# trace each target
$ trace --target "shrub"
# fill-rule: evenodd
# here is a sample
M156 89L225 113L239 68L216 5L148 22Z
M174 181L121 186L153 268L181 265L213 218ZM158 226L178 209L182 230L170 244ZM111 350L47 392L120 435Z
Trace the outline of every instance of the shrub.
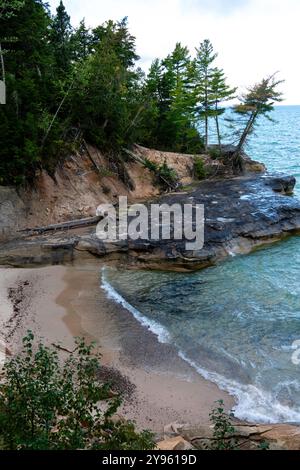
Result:
M161 165L159 165L155 162L153 162L146 158L144 161L144 166L154 173L156 176L159 184L164 187L167 186L173 186L175 187L178 180L178 177L176 171L168 166L165 160Z
M204 163L201 157L195 157L194 160L194 173L196 178L200 180L205 179L207 175L204 165Z
M230 418L232 415L229 416L225 413L223 399L216 402L218 406L210 412L210 422L214 425L213 442L211 450L237 450L237 443L233 436L235 432L235 429L232 424Z
M153 162L147 158L145 158L144 163L145 167L151 171L153 172L157 172L159 167L155 162Z
M213 160L219 159L222 156L219 148L210 148L208 152L210 156Z
M96 378L96 373L100 366L99 358L92 354L93 345L86 345L83 340L77 339L75 352L62 364L56 351L41 344L34 346L34 335L29 332L23 340L23 351L5 365L5 379L0 386L0 439L3 448L8 450L29 449L37 450L102 449L120 450L127 449L154 449L153 435L148 431L136 432L134 424L126 421L117 421L112 418L120 404L120 397L113 395L108 385L99 383Z
M178 178L176 173L175 170L169 167L165 161L164 163L159 166L158 170L159 176L163 178L171 185L175 183L176 183Z

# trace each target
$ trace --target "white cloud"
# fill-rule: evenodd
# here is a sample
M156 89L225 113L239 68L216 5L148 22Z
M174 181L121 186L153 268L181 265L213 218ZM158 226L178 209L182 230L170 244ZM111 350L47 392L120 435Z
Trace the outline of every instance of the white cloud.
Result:
M299 47L299 36L300 0L225 0L154 0L150 1L136 0L110 0L110 2L101 2L97 0L65 0L65 5L72 18L72 23L77 24L84 16L88 25L95 26L109 19L119 19L128 15L131 32L136 36L138 52L142 59L141 63L145 69L154 57L164 57L171 51L178 40L189 47L191 51L205 38L210 38L219 54L218 62L224 69L232 85L236 85L242 88L278 70L281 78L286 80L283 89L287 104L300 104L300 88L298 83L300 74ZM49 0L52 8L57 6L59 0Z

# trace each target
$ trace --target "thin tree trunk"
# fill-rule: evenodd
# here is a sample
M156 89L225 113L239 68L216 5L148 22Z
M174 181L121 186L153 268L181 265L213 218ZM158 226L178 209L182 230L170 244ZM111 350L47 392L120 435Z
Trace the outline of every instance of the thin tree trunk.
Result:
M244 130L240 140L237 147L236 152L236 153L240 153L245 143L247 138L253 127L253 125L257 116L257 112L253 112L250 117L248 122Z
M126 135L127 135L130 129L136 125L136 122L142 112L145 108L145 104L143 104L138 110L135 116L132 120L130 124L126 130L125 136Z
M207 152L208 148L208 118L209 117L205 116L205 149Z
M221 155L222 150L221 137L219 124L218 113L218 104L216 100L215 109L216 114L215 116L216 126L218 142L220 154Z
M41 147L43 148L44 145L46 140L47 140L48 136L57 117L59 113L59 112L63 105L73 85L74 81L73 79L66 93L60 103L57 109L49 126L42 140L42 144Z
M252 129L257 116L257 112L256 111L252 113L244 130L240 140L236 149L233 156L233 164L238 170L242 170L242 166L241 151L248 137L248 136Z
M0 43L0 59L1 63L2 79L5 84L5 67L3 54L1 42Z
M207 84L208 76L206 71L205 76L205 149L207 152L208 148L208 114L207 116L208 110L208 88Z

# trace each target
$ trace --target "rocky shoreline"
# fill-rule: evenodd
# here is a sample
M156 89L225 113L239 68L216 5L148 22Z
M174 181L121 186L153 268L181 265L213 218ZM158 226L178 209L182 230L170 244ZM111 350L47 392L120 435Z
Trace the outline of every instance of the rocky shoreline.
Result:
M112 260L133 268L153 269L179 271L191 271L204 268L236 254L247 254L254 250L300 232L300 201L291 195L297 180L292 176L284 175L274 175L252 169L246 175L206 180L193 185L184 191L157 196L155 203L180 204L203 204L205 209L205 240L203 249L191 252L186 250L186 240L128 240L112 243L103 242L96 237L95 226L53 231L45 234L31 233L18 233L18 237L2 243L0 247L0 265L7 267L35 267L59 265L72 265L79 266L85 262L100 260L105 263ZM263 441L268 441L270 449L300 449L300 428L289 424L257 425L235 422L236 438L241 449L257 449ZM210 445L212 438L212 427L208 425L193 426L176 422L166 426L163 432L158 435L158 447L162 449L202 449ZM13 302L15 316L17 317L20 302L17 296L19 291L10 291ZM110 362L105 373L111 373Z
M233 420L234 432L228 438L228 442L232 440L235 450L300 450L300 427L289 424L264 424L257 425ZM164 428L163 440L158 442L158 448L162 450L207 450L213 448L216 440L213 433L213 426L193 426L177 423L171 423Z
M78 229L59 231L41 235L25 235L18 239L0 245L0 264L17 267L51 265L70 263L92 256L108 259L117 259L129 266L153 269L187 271L199 269L209 266L231 255L248 253L257 248L300 232L300 201L290 196L297 181L293 176L261 174L254 173L249 175L226 179L203 181L189 191L172 193L160 197L155 202L171 204L203 204L205 209L205 238L204 247L197 251L186 251L186 240L124 240L110 243L97 239L94 226Z

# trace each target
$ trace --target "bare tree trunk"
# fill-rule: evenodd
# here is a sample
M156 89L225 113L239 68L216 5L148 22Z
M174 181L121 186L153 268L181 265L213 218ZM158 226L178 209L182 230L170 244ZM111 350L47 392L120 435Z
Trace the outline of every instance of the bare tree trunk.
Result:
M208 148L208 114L207 116L208 110L208 97L207 80L208 80L207 71L205 74L205 149L207 152Z
M42 140L42 144L41 147L43 148L44 145L46 140L47 140L48 136L57 117L59 112L63 105L73 85L74 81L73 79L66 93L60 103L46 132Z
M137 112L132 121L126 130L125 136L126 135L127 135L130 129L135 126L138 119L140 115L144 110L145 108L145 104L143 104L137 111Z
M241 152L244 146L247 139L253 128L253 126L258 114L257 111L251 113L251 115L243 132L239 142L233 156L233 164L238 170L242 170L242 163Z
M253 112L250 117L239 142L236 151L236 153L240 153L248 137L248 136L252 129L257 116L257 112Z
M0 59L1 63L2 79L5 84L5 67L3 54L1 42L0 43Z
M208 148L208 118L209 117L205 116L205 149L207 152Z
M218 144L220 153L221 155L222 150L221 137L219 124L218 113L218 103L216 102L215 106L215 110L216 114L215 116L216 128L217 132Z

